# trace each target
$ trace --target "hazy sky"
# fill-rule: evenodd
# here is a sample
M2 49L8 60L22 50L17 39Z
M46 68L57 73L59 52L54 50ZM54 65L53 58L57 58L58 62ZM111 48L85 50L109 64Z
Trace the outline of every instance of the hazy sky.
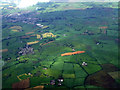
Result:
M51 0L21 0L20 5L19 3L18 7L22 8L30 6L36 4L38 2L49 2Z
M3 1L12 2L13 2L17 4L19 8L23 8L34 5L38 2L47 2L51 1L52 3L52 1L57 2L94 2L92 1L99 2L116 2L120 1L120 0L0 0L1 1L5 2Z

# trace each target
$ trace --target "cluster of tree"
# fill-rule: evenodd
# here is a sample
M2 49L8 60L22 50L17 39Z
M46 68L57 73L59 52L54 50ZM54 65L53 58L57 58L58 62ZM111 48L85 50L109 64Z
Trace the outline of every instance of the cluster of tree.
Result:
M74 47L74 45L70 43L64 43L64 46L72 48Z
M26 56L22 56L16 60L20 61L18 62L20 63L24 63L28 62L29 58L25 57Z
M46 43L52 41L56 40L55 39L55 37L48 37L44 39L44 43L45 41Z

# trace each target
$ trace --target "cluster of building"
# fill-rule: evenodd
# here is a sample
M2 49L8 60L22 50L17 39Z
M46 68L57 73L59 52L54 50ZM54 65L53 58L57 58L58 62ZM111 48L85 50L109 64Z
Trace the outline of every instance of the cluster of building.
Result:
M22 22L28 24L32 24L36 25L36 22L40 19L32 16L36 15L34 14L36 13L28 14L32 12L31 11L24 11L20 12L11 14L4 15L5 18L7 18L7 22L11 22L15 23L18 22Z
M109 27L106 26L102 26L104 27L99 27L100 31L100 34L107 34L107 28ZM86 31L81 34L83 35L94 35L95 33L88 30L86 30Z
M34 49L32 47L28 47L28 46L24 48L21 48L21 51L18 53L21 55L34 54Z
M35 24L37 20L40 20L37 18L25 18L27 19L22 21L23 23L32 24L34 25Z
M7 22L11 22L15 23L16 22L20 22L20 21L27 24L35 24L38 19L39 18L28 18L23 16L19 16L18 18L18 15L14 15L14 20L13 18L9 18Z
M18 7L11 5L13 4L6 3L2 3L0 4L0 8L1 10L12 9L18 9Z
M41 24L36 24L37 26L43 29L48 28L48 26L45 26Z
M35 24L41 28L45 25L39 24Z
M82 66L87 66L87 64L88 63L84 62L83 61Z
M61 86L64 80L62 77L58 78L57 82L56 80L52 80L50 81L50 85L56 85Z
M94 35L94 33L90 31L86 30L86 31L81 34L83 35Z

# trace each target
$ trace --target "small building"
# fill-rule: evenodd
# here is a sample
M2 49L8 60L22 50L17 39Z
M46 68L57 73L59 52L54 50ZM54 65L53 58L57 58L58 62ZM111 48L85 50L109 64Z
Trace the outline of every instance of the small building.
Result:
M58 78L59 83L60 82L63 82L64 80L64 78L62 76Z
M47 68L42 68L45 70L47 70Z
M75 51L75 49L72 49L72 51Z
M31 73L28 73L28 75L31 75Z
M51 85L55 85L55 80L51 80L50 83Z
M101 44L99 43L99 42L95 44L97 45Z
M83 61L82 66L87 66L87 64L88 63L84 62Z
M59 81L58 85L61 86L62 85Z
M38 26L42 28L44 25L40 24L35 24Z

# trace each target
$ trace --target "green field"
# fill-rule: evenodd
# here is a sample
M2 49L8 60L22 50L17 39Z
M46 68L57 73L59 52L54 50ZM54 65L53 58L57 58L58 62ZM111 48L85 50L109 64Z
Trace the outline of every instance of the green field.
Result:
M3 25L2 34L2 49L8 49L8 51L2 53L2 56L4 63L2 75L3 83L3 88L12 88L13 83L19 82L17 76L26 73L30 73L34 76L30 77L24 76L21 78L25 79L30 78L30 87L34 87L36 86L43 85L47 88L65 88L69 89L78 88L105 88L105 86L87 84L86 81L88 77L99 72L105 69L101 65L107 64L111 64L119 70L120 68L118 64L118 43L120 42L120 38L118 35L119 32L118 27L118 10L117 3L70 3L72 4L66 3L40 3L25 10L15 10L17 14L17 12L21 12L21 16L20 16L8 17L4 15L11 13L6 10L3 10L3 22L2 27ZM33 42L35 41L39 41L38 43L29 45L27 46L33 48L34 53L22 55L18 53L22 50L19 48L26 48L28 42ZM41 35L48 32L52 33L57 36L55 38L51 37L43 38L38 40L36 34ZM61 86L54 85L50 85L50 81L53 80L57 81L58 77L63 77L64 80ZM69 56L61 56L61 54L69 52L74 52L73 49L76 51L85 51L85 53L78 54ZM22 31L16 32L11 31L10 26L21 26ZM37 26L36 24L41 24L49 27L44 29ZM83 61L89 65L85 66L82 66ZM115 83L120 84L118 77ZM25 34L29 32L35 32L27 35ZM31 11L28 13L24 13L24 11ZM17 20L15 23L11 20ZM38 10L34 9L39 6ZM33 18L31 21L29 18ZM108 27L105 30L104 27ZM14 9L12 13L14 14ZM35 18L38 18L37 21ZM26 21L27 23L22 22ZM35 23L34 21L33 19L35 19ZM110 72L105 72L108 73Z

